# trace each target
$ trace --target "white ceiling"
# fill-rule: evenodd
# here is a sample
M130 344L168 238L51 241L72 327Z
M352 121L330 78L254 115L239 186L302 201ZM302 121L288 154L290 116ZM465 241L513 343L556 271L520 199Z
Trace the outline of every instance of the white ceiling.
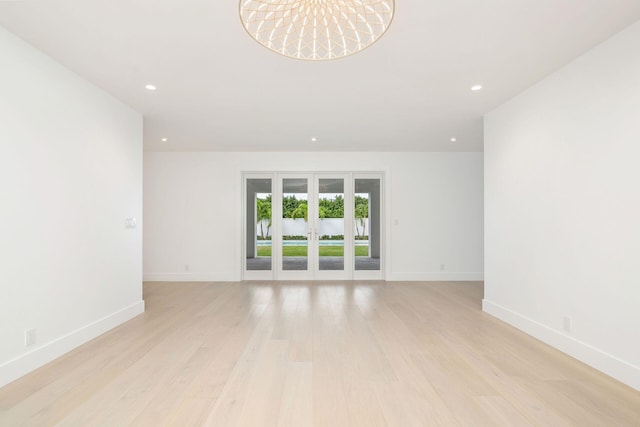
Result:
M310 62L286 58L265 49L248 36L240 23L237 0L27 0L19 1L0 1L0 24L145 115L145 150L299 151L482 151L482 115L640 18L640 0L396 0L396 15L388 32L369 49L347 58L324 62ZM485 89L471 93L469 87L479 82ZM149 82L159 87L154 93L143 88Z

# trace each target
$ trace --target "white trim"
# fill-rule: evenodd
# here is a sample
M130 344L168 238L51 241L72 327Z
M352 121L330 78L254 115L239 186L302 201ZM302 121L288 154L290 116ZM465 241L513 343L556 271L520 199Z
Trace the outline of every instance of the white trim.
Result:
M144 302L142 300L131 305L95 321L91 323L32 350L0 365L0 388L48 363L68 352L118 326L123 323L144 312Z
M393 211L392 176L390 168L385 168L383 175L383 191L381 191L381 201L384 212L381 224L382 228L381 233L381 242L382 246L381 253L382 259L381 268L382 280L388 281L392 275L391 272L393 248L393 241L392 237L393 229Z
M245 190L245 182L244 173L236 166L235 171L236 178L234 183L235 187L234 196L235 194L235 201L236 210L239 205L241 215L235 215L234 228L235 226L235 236L241 235L242 239L239 244L234 239L234 251L236 260L243 260L245 251L244 247L246 240L244 237L244 226L245 214L243 211L243 207L246 201ZM235 262L234 269L235 274L230 281L240 281L243 277L243 262L239 263Z
M571 356L635 389L640 391L640 368L603 351L589 344L576 339L560 331L551 328L543 324L486 299L483 299L483 311L505 322L551 346Z
M212 272L210 273L148 273L143 275L144 282L217 282L240 281L241 279L240 275L236 272Z
M237 247L239 251L237 259L241 261L235 265L240 271L237 278L213 279L223 281L244 280L354 280L357 275L361 277L357 280L385 280L385 275L389 251L386 247L391 240L389 236L390 228L387 224L390 207L386 201L389 199L390 187L387 183L390 172L389 167L378 171L355 171L351 170L325 171L238 171L240 177L239 200L235 200L241 214L236 217L236 234L241 236L241 244ZM317 217L316 212L318 208L318 179L323 178L343 178L345 182L344 194L345 202L345 240L352 240L353 226L353 199L355 195L354 179L380 179L380 239L382 258L380 269L363 274L355 272L353 248L345 247L345 269L338 271L318 270L316 239L309 241L309 268L305 270L282 270L280 251L277 250L281 234L279 221L274 221L272 228L272 252L272 269L261 271L246 270L245 254L247 241L246 226L247 179L264 178L272 179L272 199L278 201L282 196L282 178L306 178L308 182L308 200L309 218ZM281 203L273 203L272 213L275 218L281 216ZM311 230L318 227L317 221L309 225ZM148 276L158 276L154 274L145 276L145 282Z
M388 272L386 279L388 281L484 281L484 273L480 272L406 272L408 273L400 272Z

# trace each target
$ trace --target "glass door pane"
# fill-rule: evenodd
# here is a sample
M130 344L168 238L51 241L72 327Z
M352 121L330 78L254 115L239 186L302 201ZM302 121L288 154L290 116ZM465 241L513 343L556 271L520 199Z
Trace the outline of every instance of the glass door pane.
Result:
M272 270L272 242L271 238L272 216L272 180L269 178L248 178L246 182L247 207L246 218L246 270Z
M345 228L345 218L344 214L345 208L344 179L340 178L320 178L318 181L318 214L316 232L317 248L317 252L319 264L319 270L344 270Z
M354 238L355 270L380 270L381 240L381 223L380 179L366 179L356 178L354 182Z
M281 232L282 240L282 270L308 270L308 240L310 236L309 219L308 215L309 211L308 201L309 197L309 186L307 178L283 178Z

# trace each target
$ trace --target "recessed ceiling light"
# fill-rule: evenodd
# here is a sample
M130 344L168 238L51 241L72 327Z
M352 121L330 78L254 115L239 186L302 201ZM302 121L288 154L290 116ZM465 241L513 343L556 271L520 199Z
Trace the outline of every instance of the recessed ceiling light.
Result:
M161 139L162 142L166 142L169 140L165 137Z
M478 91L482 89L483 88L482 85L477 84L473 86L470 89L473 91Z
M457 140L457 138L455 137L451 137L450 140L452 142L456 142Z
M317 138L316 137L312 137L311 140L312 142L316 142L317 140Z
M151 84L147 84L146 86L145 84L145 88L150 91L154 91L158 88L156 86Z

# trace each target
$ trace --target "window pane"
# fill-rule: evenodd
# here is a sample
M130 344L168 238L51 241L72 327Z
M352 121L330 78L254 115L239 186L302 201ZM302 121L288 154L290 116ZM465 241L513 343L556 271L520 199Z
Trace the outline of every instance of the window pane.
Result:
M354 210L354 221L355 225L354 236L355 270L380 270L380 248L381 244L380 221L380 179L355 179Z
M271 179L265 178L247 179L246 185L247 189L246 238L246 270L272 270L272 259L271 255L272 247L271 233L272 219L272 183Z
M308 207L307 203L308 197L308 182L306 178L284 178L283 183L282 216L282 266L283 270L308 270Z
M318 208L318 240L319 270L344 270L344 179L319 179Z

